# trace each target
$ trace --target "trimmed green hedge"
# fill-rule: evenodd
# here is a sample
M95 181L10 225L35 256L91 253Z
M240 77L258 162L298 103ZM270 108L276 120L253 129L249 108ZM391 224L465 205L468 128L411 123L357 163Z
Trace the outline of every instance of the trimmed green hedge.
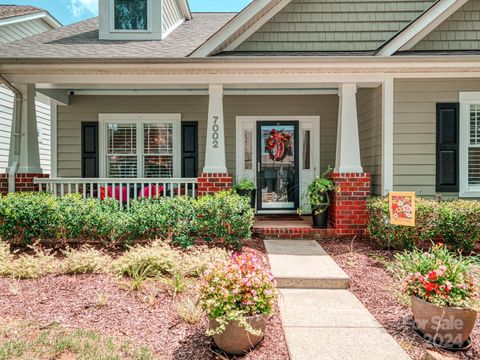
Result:
M371 237L377 241L382 247L396 249L411 249L417 246L428 245L433 241L441 241L456 249L467 253L471 252L480 239L480 202L460 200L439 202L432 200L417 198L416 203L416 227L409 227L390 225L389 206L388 199L380 198L372 198L367 205L370 212L369 232Z
M198 239L210 242L218 242L237 247L241 245L242 240L250 238L254 217L248 200L230 192L224 192L196 199L186 197L147 199L132 202L130 210L122 209L116 200L82 199L80 195L70 195L62 198L43 193L15 193L0 198L0 238L18 244L29 244L38 240L66 241L71 240L99 240L103 242L125 243L137 240L160 239L170 239L176 244L185 247L192 245Z

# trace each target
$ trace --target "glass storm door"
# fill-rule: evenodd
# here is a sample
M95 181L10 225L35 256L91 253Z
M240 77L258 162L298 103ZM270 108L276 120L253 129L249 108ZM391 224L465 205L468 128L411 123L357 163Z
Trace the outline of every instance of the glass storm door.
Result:
M298 135L298 122L257 122L257 129L257 209L267 211L294 211L298 208L299 204Z

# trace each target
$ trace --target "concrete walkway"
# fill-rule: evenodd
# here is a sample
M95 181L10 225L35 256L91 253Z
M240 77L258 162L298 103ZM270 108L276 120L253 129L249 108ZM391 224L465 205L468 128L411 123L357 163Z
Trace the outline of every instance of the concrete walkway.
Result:
M356 297L346 289L349 287L349 277L315 241L295 240L264 240L273 274L276 278L279 285L279 305L291 360L406 360L411 359L400 346L383 328Z

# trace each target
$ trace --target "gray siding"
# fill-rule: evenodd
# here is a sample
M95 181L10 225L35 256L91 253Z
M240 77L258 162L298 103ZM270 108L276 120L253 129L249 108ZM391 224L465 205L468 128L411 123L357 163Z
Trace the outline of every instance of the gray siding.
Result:
M382 87L374 89L359 89L357 96L357 105L359 128L360 145L362 166L364 167L364 171L372 174L372 189L374 194L379 195L383 194L381 178L382 170Z
M26 21L18 23L8 25L0 26L0 44L3 44L41 33L53 29L46 22L41 19L36 19L34 20Z
M480 49L480 0L470 0L461 8L437 28L415 46L412 50L476 50Z
M420 15L434 3L434 1L396 0L387 0L383 1L371 0L340 1L336 0L294 0L235 50L242 51L362 51L375 50L386 41L392 37Z
M459 92L466 91L480 91L480 79L430 79L400 80L396 79L394 86L394 187L396 191L414 191L423 196L435 196L436 148L436 103L445 102L459 102Z
M69 106L58 106L58 155L58 177L81 177L81 123L85 121L98 121L98 113L182 113L182 121L199 121L199 153L200 171L204 164L206 130L208 111L208 96L74 96ZM306 96L297 95L295 96L225 96L224 102L226 148L226 156L228 171L235 174L235 126L236 116L299 116L316 115L321 117L321 165L323 169L329 165L334 166L338 107L338 95Z
M8 165L9 150L11 134L11 128L13 112L14 97L13 93L0 85L0 173L4 173ZM51 169L50 165L51 161L50 155L51 153L50 143L51 139L50 127L50 105L38 100L36 101L37 123L37 128L39 136L39 146L41 166L44 173L50 173Z
M164 0L163 5L163 33L169 32L169 31L184 18L184 16L178 4L177 0Z

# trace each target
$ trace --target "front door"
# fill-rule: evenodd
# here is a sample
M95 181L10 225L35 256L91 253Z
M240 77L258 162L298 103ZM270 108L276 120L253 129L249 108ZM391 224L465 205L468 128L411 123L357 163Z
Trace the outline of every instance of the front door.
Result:
M266 122L257 122L257 177L257 211L295 211L299 206L299 140L298 131L299 125L298 121L270 121Z

